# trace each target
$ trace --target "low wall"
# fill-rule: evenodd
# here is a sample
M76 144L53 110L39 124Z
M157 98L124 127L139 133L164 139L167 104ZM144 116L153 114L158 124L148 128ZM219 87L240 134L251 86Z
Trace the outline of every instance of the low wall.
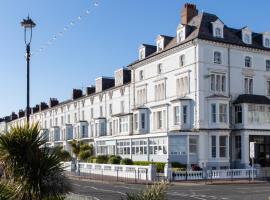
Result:
M79 172L77 167L73 166L72 166L71 162L65 162L64 164L63 162L64 169L71 172L73 170L71 169L76 169L77 172L82 173L86 173L99 175L106 176L117 177L133 179L149 181L155 181L156 179L156 166L154 165L145 166L133 165L122 165L104 164L86 163L80 162L79 165Z

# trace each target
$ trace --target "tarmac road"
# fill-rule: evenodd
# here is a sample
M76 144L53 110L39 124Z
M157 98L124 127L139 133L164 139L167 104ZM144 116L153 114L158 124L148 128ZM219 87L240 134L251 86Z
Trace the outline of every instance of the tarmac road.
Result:
M175 184L170 186L167 193L168 200L234 200L268 200L270 196L270 183L261 183L259 184L235 184L215 185L193 184ZM120 200L121 198L125 199L127 192L132 193L136 193L140 191L146 187L145 185L116 183L102 182L93 181L89 180L85 181L77 180L71 180L72 190L73 193L92 197L96 200Z

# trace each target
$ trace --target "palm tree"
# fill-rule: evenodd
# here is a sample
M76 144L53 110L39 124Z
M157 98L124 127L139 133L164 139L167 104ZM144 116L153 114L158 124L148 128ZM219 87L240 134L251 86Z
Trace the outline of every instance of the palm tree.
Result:
M76 158L77 159L82 160L80 161L85 161L90 158L93 154L94 152L94 148L92 144L90 145L81 141L73 140L72 140L70 144L71 144L72 151Z
M34 200L57 199L63 199L63 196L69 191L69 186L62 167L59 156L56 151L52 151L44 145L46 142L40 134L38 123L31 126L27 125L20 127L14 127L8 132L0 135L0 162L4 163L3 166L5 176L6 174L8 184L13 185L13 197L8 199L25 200ZM3 190L10 192L4 186Z

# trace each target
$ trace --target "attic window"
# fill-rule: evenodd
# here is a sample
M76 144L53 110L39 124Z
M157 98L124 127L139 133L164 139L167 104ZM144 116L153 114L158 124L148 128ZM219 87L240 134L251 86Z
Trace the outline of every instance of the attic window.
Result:
M177 42L179 43L185 40L186 38L185 39L186 33L186 27L183 25L181 23L178 27L177 32Z
M266 38L264 42L264 46L270 48L270 39L268 38Z
M161 52L159 51L163 50L163 41L161 40L160 39L157 43L157 52Z
M242 38L243 36L243 42L247 44L251 44L251 33L243 33Z
M139 51L139 60L141 60L145 58L145 49L143 48L142 47Z
M219 38L223 38L224 36L223 37L224 33L223 35L224 24L221 20L217 19L216 21L212 22L212 32L214 37Z
M215 37L221 38L222 37L221 33L221 29L218 27L219 28L215 28Z

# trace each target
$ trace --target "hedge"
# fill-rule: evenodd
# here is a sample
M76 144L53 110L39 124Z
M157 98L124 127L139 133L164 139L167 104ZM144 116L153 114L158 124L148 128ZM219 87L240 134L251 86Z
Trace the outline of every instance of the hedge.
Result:
M164 172L164 168L166 163L164 162L156 162L142 161L134 161L134 163L133 161L134 165L142 165L146 166L151 164L156 165L157 171L159 173Z
M125 158L121 160L120 164L123 165L133 165L133 163L132 159L126 158Z

